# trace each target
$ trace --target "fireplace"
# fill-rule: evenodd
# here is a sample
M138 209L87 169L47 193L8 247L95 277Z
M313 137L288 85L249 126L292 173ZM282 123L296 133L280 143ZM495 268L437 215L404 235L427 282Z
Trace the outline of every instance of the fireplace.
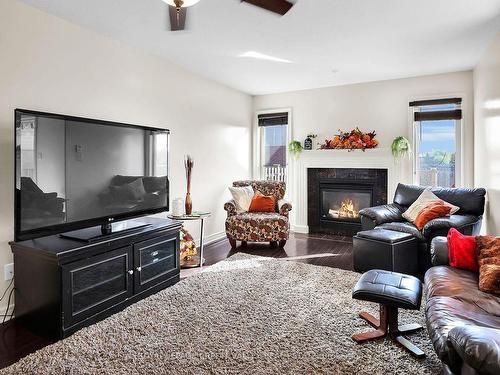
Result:
M330 169L324 168L308 169L308 221L309 231L313 233L327 233L345 236L352 236L361 229L359 211L364 208L387 203L387 170L383 169L334 168Z

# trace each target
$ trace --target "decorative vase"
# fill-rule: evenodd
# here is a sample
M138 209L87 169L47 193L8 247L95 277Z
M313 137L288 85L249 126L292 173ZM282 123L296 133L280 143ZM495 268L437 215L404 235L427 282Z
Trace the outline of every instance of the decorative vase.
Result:
M186 174L187 188L187 190L185 202L185 214L189 217L192 213L192 202L190 194L191 182L192 169L194 165L194 162L190 155L186 155L184 162Z
M189 216L192 214L192 202L191 197L189 191L186 195L185 202L185 213L188 217Z

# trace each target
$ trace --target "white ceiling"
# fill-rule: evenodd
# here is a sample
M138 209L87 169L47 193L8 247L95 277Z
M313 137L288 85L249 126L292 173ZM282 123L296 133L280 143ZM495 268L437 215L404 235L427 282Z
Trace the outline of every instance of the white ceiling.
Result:
M251 94L261 94L456 71L467 70L474 67L487 44L500 29L500 0L296 0L296 5L283 17L235 0L202 0L188 11L188 31L168 32L167 6L162 0L21 0L26 3L85 27L166 58L198 74ZM253 51L291 61L291 63L266 61L237 56L249 51Z

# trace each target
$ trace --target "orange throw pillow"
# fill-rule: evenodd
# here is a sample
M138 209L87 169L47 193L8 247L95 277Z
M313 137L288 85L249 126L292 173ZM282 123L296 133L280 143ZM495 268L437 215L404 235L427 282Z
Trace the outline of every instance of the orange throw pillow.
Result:
M263 195L260 191L256 191L254 197L253 196L248 212L275 212L276 201L274 196L267 196Z
M477 236L476 241L478 253L479 273L479 289L484 292L500 295L500 238L496 238L492 236Z
M442 202L433 202L423 209L418 215L415 221L415 225L418 230L422 230L426 223L436 218L448 216L451 210L451 207L447 206Z

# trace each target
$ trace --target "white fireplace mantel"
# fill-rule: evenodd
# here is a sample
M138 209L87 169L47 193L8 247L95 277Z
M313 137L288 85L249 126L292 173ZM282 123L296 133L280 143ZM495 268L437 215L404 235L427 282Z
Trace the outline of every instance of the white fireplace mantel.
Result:
M296 232L303 233L308 233L307 214L307 202L308 198L307 183L307 168L368 168L387 169L388 173L388 201L391 201L398 182L400 181L401 170L403 166L395 161L389 148L376 148L363 151L359 150L352 151L344 150L317 150L303 151L299 157L293 161L290 170L291 174L289 180L291 183L291 197L293 204L293 208L291 218L291 229Z

